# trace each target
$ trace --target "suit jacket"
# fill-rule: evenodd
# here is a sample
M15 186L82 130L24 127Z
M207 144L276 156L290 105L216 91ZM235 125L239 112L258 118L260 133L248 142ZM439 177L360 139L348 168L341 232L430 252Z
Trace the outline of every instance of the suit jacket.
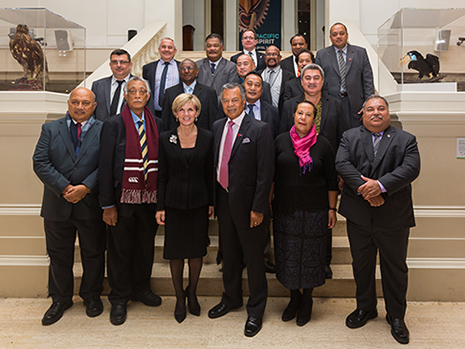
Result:
M286 82L295 78L295 75L288 71L283 69L281 69L282 73L282 78L280 88L280 93L278 105L278 108L280 111L284 102L283 98L285 86ZM262 73L263 75L264 70L257 72L263 77ZM270 94L271 92L271 84L270 86ZM303 94L303 89L302 92Z
M256 64L255 71L259 71L265 69L266 67L265 58L265 54L256 50L256 53L258 57L258 63ZM237 64L237 59L244 53L243 51L231 56L231 57L230 61L236 64Z
M261 97L260 99L270 104L272 104L271 88L270 84L264 81L263 82L262 87L263 85ZM237 77L239 81L239 83L243 84L243 80L237 74Z
M269 197L274 171L274 154L273 141L268 124L254 119L246 114L239 129L238 135L234 142L229 162L229 201L230 213L233 220L238 229L250 229L250 213L252 210L256 212L265 214L269 212ZM219 150L224 126L228 119L227 117L217 121L213 124L214 144L214 168L217 168L219 161Z
M336 152L338 148L343 131L346 130L346 121L344 117L343 110L340 100L322 92L321 98L322 102L322 107L320 129L319 135L323 135L328 140L332 147L334 152ZM282 115L281 116L279 133L288 132L294 124L294 115L293 117L294 107L306 99L303 94L289 100L284 103Z
M343 179L344 183L339 211L344 216L353 223L363 226L371 226L384 229L401 229L415 226L411 192L411 182L418 177L420 169L420 158L415 137L408 133L390 126L385 130L380 143L376 158L373 154L372 133L362 126L345 131L336 156L336 169ZM372 207L361 195L357 195L357 188L366 182L361 179L361 175L381 182L387 192L382 194L386 202L380 207Z
M288 57L282 60L281 59L280 65L282 69L287 71L293 74L294 77L298 76L297 75L297 73L294 67L294 64L295 58L293 54L290 54L292 55Z
M149 63L143 66L143 78L147 80L149 82L150 90L151 88L151 93L149 101L147 102L147 106L151 112L153 116L155 116L154 99L154 92L156 87L155 84L155 79L158 63L160 59L159 60ZM176 63L179 69L180 62L175 60ZM180 84L181 80L179 80ZM166 91L165 89L165 93L166 95Z
M288 81L284 84L284 90L282 94L282 103L284 104L286 101L298 96L304 95L304 91L301 82L300 78L294 77L294 78Z
M126 141L126 130L121 113L104 122L101 133L101 143L99 155L99 173L98 177L100 196L100 206L104 207L116 205L119 214L128 217L132 215L134 209L134 205L120 203L123 177L123 172L125 159ZM158 129L159 134L163 131L162 121L158 118L154 118Z
M199 69L199 73L197 78L197 82L212 87L216 92L219 97L223 85L229 82L235 82L240 83L240 79L238 78L237 73L236 65L223 57L219 63L213 75L211 73L211 67L208 58L205 58L195 62Z
M98 120L104 121L111 116L110 114L111 100L111 82L113 75L108 77L102 78L93 82L91 90L93 91L96 97L97 106L95 110L94 114ZM126 103L126 102L123 96L123 100L121 110L123 109ZM134 75L130 74L129 76L130 78Z
M163 210L167 207L186 210L213 204L213 134L209 131L198 127L198 132L193 155L190 163L187 162L182 150L176 128L161 134L159 140L159 161L157 201L157 210ZM176 142L172 140L175 136Z
M216 91L210 87L197 82L193 92L194 95L198 97L201 103L201 111L196 124L198 127L210 130L213 123L217 118L218 108L217 110L218 102ZM163 126L165 130L169 130L179 126L172 111L172 105L175 98L184 92L183 82L169 88L165 92L165 98L162 113Z
M358 113L362 107L363 103L370 95L374 94L373 74L366 50L361 47L347 44L346 71L346 78L347 92L351 108L350 112L353 117L359 119ZM334 46L330 46L318 51L316 55L315 63L321 66L325 73L324 85L323 89L331 95L335 97L339 97L341 82L338 61Z
M97 120L89 129L84 138L77 159L75 155L75 151L70 132L65 117L43 125L40 137L36 146L33 158L34 172L44 184L44 191L41 212L41 216L47 219L55 221L66 221L72 214L78 219L92 219L101 217L102 212L98 203L97 175L98 171L98 156L100 141L100 133L102 122ZM90 189L90 193L77 203L73 204L64 199L61 194L68 184L74 185L83 184Z

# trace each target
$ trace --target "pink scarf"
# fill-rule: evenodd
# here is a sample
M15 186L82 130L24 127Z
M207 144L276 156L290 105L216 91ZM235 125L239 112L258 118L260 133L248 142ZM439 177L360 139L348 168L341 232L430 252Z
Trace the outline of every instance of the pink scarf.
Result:
M310 132L301 139L295 130L295 125L290 129L290 134L294 149L294 152L299 159L299 161L301 172L300 174L305 174L307 170L311 172L313 165L313 161L310 155L310 148L316 143L317 139L317 135L315 125L312 125Z

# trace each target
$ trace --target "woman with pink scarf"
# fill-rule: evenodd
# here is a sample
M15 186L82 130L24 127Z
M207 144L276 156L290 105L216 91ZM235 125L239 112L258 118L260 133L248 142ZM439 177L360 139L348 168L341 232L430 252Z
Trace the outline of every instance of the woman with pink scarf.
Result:
M312 296L313 288L325 284L325 265L327 231L336 224L336 206L338 190L335 167L335 154L327 139L317 135L314 123L316 112L316 106L307 100L298 104L294 111L294 125L291 130L278 136L275 141L275 173L273 206L273 225L277 278L291 292L291 299L282 316L282 321L290 321L297 316L296 323L301 327L310 321L313 303Z

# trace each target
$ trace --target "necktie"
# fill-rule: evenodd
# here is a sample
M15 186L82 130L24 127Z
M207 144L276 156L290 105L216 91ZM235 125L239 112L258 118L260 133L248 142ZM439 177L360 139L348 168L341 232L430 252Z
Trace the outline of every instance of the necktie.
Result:
M166 82L167 78L168 69L169 65L169 62L164 62L164 66L165 65L163 70L160 82L159 97L159 106L162 107L163 107L163 103L164 99Z
M118 86L114 93L110 108L110 116L113 116L117 114L117 110L118 108L121 91L122 85L124 81L125 80L117 80Z
M271 87L273 86L274 81L276 77L276 74L274 74L275 72L274 70L270 70L269 73L269 81L268 81Z
M343 91L347 91L346 80L345 81L346 75L346 63L343 56L343 52L344 51L340 50L338 52L338 60L340 72L341 82L341 90Z
M255 59L254 58L254 54L253 56L252 52L248 52L248 53L255 65L256 65Z
M374 138L373 145L374 153L374 157L376 157L379 147L381 139L381 134L379 133L373 133Z
M147 181L147 167L148 163L147 156L147 149L146 134L143 126L143 122L141 120L137 122L138 124L138 128L139 138L143 160L144 172L145 181Z
M79 123L76 123L77 128L77 132L78 140L81 138L82 126L82 124L78 122Z
M229 120L228 125L228 130L225 139L222 157L221 162L219 177L219 183L223 188L227 189L229 185L229 173L228 164L230 157L232 148L233 140L233 128L234 122Z
M77 129L77 141L75 151L75 156L77 157L79 153L80 148L82 143L81 137L82 127L81 123L76 123Z
M255 115L253 111L253 106L254 108L255 104L249 104L248 106L249 110L248 114L253 118L255 118Z
M214 74L216 67L217 66L213 63L211 63L211 70L212 76Z

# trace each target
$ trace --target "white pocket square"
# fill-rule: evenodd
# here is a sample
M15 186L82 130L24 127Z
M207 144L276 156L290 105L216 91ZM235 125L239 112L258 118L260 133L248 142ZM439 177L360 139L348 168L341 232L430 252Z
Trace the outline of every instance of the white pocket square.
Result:
M244 138L242 142L243 144L246 143L250 143L251 142L249 138Z

